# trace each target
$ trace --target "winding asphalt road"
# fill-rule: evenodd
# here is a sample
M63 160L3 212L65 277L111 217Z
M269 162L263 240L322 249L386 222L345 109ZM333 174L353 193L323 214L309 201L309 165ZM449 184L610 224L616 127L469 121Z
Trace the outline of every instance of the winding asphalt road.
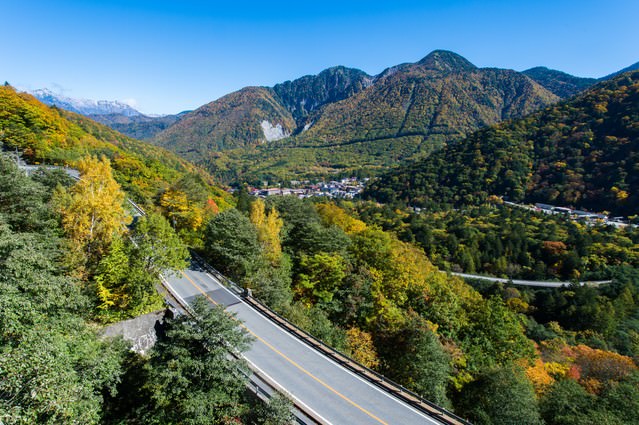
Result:
M495 283L499 282L504 283L511 283L515 285L539 287L556 288L564 286L570 286L573 282L549 281L537 281L513 279L502 278L472 274L451 272L452 275L467 279L483 280L490 281ZM608 284L612 282L612 280L604 280L602 281L583 281L578 283L582 286L596 286L604 284Z
M293 336L255 310L194 262L190 268L172 276L166 276L166 282L174 294L180 297L180 301L189 303L197 296L203 295L213 304L223 304L227 311L235 313L255 340L244 356L260 373L285 390L296 402L314 415L320 422L328 424L439 424L443 423L419 411L341 366Z

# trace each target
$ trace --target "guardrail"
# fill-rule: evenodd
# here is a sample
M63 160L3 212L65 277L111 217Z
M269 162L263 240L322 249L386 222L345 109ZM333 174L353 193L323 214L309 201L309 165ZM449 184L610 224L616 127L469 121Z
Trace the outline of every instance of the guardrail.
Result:
M137 204L132 200L129 198L127 198L128 203L142 216L146 216L146 212Z
M498 277L472 274L455 272L450 272L451 275L465 279L489 281L495 283L507 283L520 286L538 287L545 288L553 288L568 287L574 284L578 284L580 286L598 286L612 283L614 280L584 281L575 282L567 281L535 281L522 279L502 278ZM439 271L443 273L449 273L449 272L442 270Z
M391 380L351 359L344 354L334 349L282 317L218 271L209 264L194 250L190 249L191 256L220 282L243 298L247 303L269 319L314 349L323 353L328 357L370 382L401 399L424 413L439 420L444 423L454 425L471 425L470 423L439 406L425 399ZM270 398L274 392L281 393L291 400L296 409L307 419L316 424L323 424L322 420L291 397L286 390L256 369L251 363L247 362L252 375L246 375L251 386L256 389L256 395L261 398ZM194 315L188 303L177 294L162 275L160 275L162 286L183 309L188 315ZM128 203L142 216L146 216L146 212L139 205L129 198L127 198ZM237 358L242 355L229 351L230 355ZM79 176L69 175L76 180L80 180ZM298 423L306 423L298 417Z
M237 359L244 358L252 374L244 374L248 381L247 386L254 391L256 396L264 401L270 399L274 393L280 393L289 399L292 403L296 411L296 421L300 424L313 424L324 425L324 423L314 412L310 411L304 406L296 401L285 389L280 386L268 376L260 371L240 353L235 353L229 350L229 355ZM164 276L160 276L162 286L168 293L180 306L188 315L193 316L193 312L188 304L170 285Z
M273 393L280 393L287 397L293 404L297 412L296 417L296 421L301 424L324 424L316 415L297 402L294 397L290 397L285 389L282 388L269 377L263 374L253 365L247 361L251 374L244 374L248 381L248 385L251 389L255 389L256 396L265 401L271 398ZM161 273L160 278L162 286L167 292L182 308L186 313L192 316L193 312L188 304L168 283L165 277ZM216 270L209 265L194 251L190 250L192 255L197 256L196 260L212 271L219 279L224 280L227 285L232 287L240 296L243 291L240 287L222 275ZM130 205L142 216L146 216L146 212L130 198L126 198ZM235 358L244 358L242 354L229 351L229 354Z
M471 425L469 422L449 411L425 399L417 394L397 383L370 369L329 346L292 323L274 311L254 297L247 291L223 275L208 263L195 251L191 250L192 257L203 267L220 281L235 292L242 296L245 302L282 328L314 349L321 352L325 355L369 382L394 395L416 409L446 424L455 425Z

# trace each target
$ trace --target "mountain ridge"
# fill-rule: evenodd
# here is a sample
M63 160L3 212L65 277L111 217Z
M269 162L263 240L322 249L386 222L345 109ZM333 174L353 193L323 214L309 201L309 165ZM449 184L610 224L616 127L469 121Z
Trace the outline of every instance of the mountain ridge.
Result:
M184 117L189 111L184 111L174 115L151 116L142 114L130 116L116 113L110 114L90 114L86 116L97 122L106 125L115 130L127 136L140 140L147 140L174 124Z
M534 80L544 87L558 96L565 99L574 96L600 81L594 78L589 78L577 77L558 70L551 69L541 66L539 66L522 71L522 73Z
M372 167L387 166L416 155L427 154L443 144L483 126L531 112L560 99L528 77L515 71L492 68L478 68L459 54L437 49L415 63L407 63L388 68L374 77L354 68L332 67L320 73L270 87L261 87L261 96L246 96L247 87L199 108L174 125L155 136L152 141L208 167L211 171L227 167L247 169L247 161L252 163L272 160L286 168L289 160L282 149L306 148L302 155L307 163L322 163L326 170L356 167L357 157ZM264 130L264 120L270 128L281 126L281 137L268 139ZM309 152L314 148L337 148L341 152ZM260 178L249 168L248 173Z
M620 70L610 74L606 76L599 79L600 81L604 81L615 77L621 74L631 71L639 70L639 62L637 62L633 64Z
M220 207L229 207L229 196L214 181L208 173L175 154L151 144L130 138L81 114L44 104L31 94L19 91L8 85L0 86L0 143L4 148L20 150L29 162L72 166L81 159L89 155L105 156L111 160L115 178L134 200L141 202L149 202L168 187L181 179L193 177L197 179Z
M368 188L365 195L381 202L402 202L417 206L435 207L439 205L459 206L484 202L492 195L503 196L512 201L539 202L600 210L604 209L620 214L636 214L639 209L639 175L635 172L639 159L639 132L636 124L639 120L639 71L632 71L600 83L575 98L548 107L523 118L502 123L477 131L464 140L450 145L429 157L415 162L403 169L397 169L385 174Z
M462 56L454 52L446 50L434 50L420 60L415 63L415 65L419 65L425 68L445 72L449 72L470 71L478 69L475 65Z
M95 115L118 114L129 117L144 115L126 103L121 101L81 99L71 98L48 89L44 88L43 89L29 90L26 92L32 95L45 104L51 106L56 106L66 110L84 115Z

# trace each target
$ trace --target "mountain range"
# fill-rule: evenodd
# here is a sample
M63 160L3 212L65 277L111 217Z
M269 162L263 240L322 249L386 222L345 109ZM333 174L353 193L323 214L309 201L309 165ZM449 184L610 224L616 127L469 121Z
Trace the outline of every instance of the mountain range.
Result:
M446 204L456 207L484 202L493 194L513 201L541 202L550 204L586 208L596 211L606 210L619 214L636 214L639 208L639 71L631 71L601 82L575 98L551 106L523 118L499 124L476 132L462 141L447 146L429 157L389 172L370 185L365 196L385 203L402 202L417 206L440 207Z
M374 77L360 70L339 66L270 87L247 87L188 112L162 117L148 117L140 114L104 112L99 114L84 112L90 117L132 137L148 140L205 167L217 177L228 183L239 182L283 181L294 178L333 174L371 174L405 161L417 160L480 129L502 121L521 117L582 92L602 79L582 78L543 67L532 68L522 72L493 68L479 68L453 52L436 50L417 62L392 66Z
M56 106L62 109L88 116L93 115L100 115L115 114L130 117L143 115L126 103L120 101L80 99L71 98L55 92L49 89L39 89L27 91L39 100L49 106Z
M32 95L45 104L87 116L96 121L106 125L119 132L135 139L144 140L152 137L175 123L189 111L173 115L150 116L143 114L124 102L104 100L78 99L68 97L45 88L45 89L29 90L25 91Z
M117 131L130 137L140 140L147 140L176 123L190 111L185 111L174 115L150 116L141 114L135 115L125 115L117 113L101 114L89 114L88 117L98 122L108 126Z
M385 167L426 154L479 128L507 119L519 117L558 101L560 97L525 75L516 71L491 68L478 68L459 55L446 51L434 51L418 62L394 66L373 77L359 70L342 67L330 68L315 76L307 76L270 87L248 87L220 98L185 115L180 121L153 137L151 141L204 166L227 181L252 180L283 180L304 175L335 173L340 171L351 173L363 167L369 169Z

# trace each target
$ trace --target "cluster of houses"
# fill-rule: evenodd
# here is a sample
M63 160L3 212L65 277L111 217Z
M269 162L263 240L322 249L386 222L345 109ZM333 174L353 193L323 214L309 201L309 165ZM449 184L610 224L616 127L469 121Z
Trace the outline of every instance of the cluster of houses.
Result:
M609 217L607 214L591 212L546 204L542 203L537 203L533 206L528 206L511 202L505 201L504 204L531 209L532 210L548 214L555 214L567 216L573 220L582 221L591 224L602 224L614 226L619 228L629 225L629 221L624 217Z
M356 177L351 177L335 181L310 183L310 181L291 181L291 188L284 188L280 187L274 188L262 188L264 189L253 188L249 190L251 195L265 198L271 196L283 196L287 195L296 196L300 198L314 197L318 196L322 197L346 199L353 199L357 194L361 193L368 178L359 181Z

